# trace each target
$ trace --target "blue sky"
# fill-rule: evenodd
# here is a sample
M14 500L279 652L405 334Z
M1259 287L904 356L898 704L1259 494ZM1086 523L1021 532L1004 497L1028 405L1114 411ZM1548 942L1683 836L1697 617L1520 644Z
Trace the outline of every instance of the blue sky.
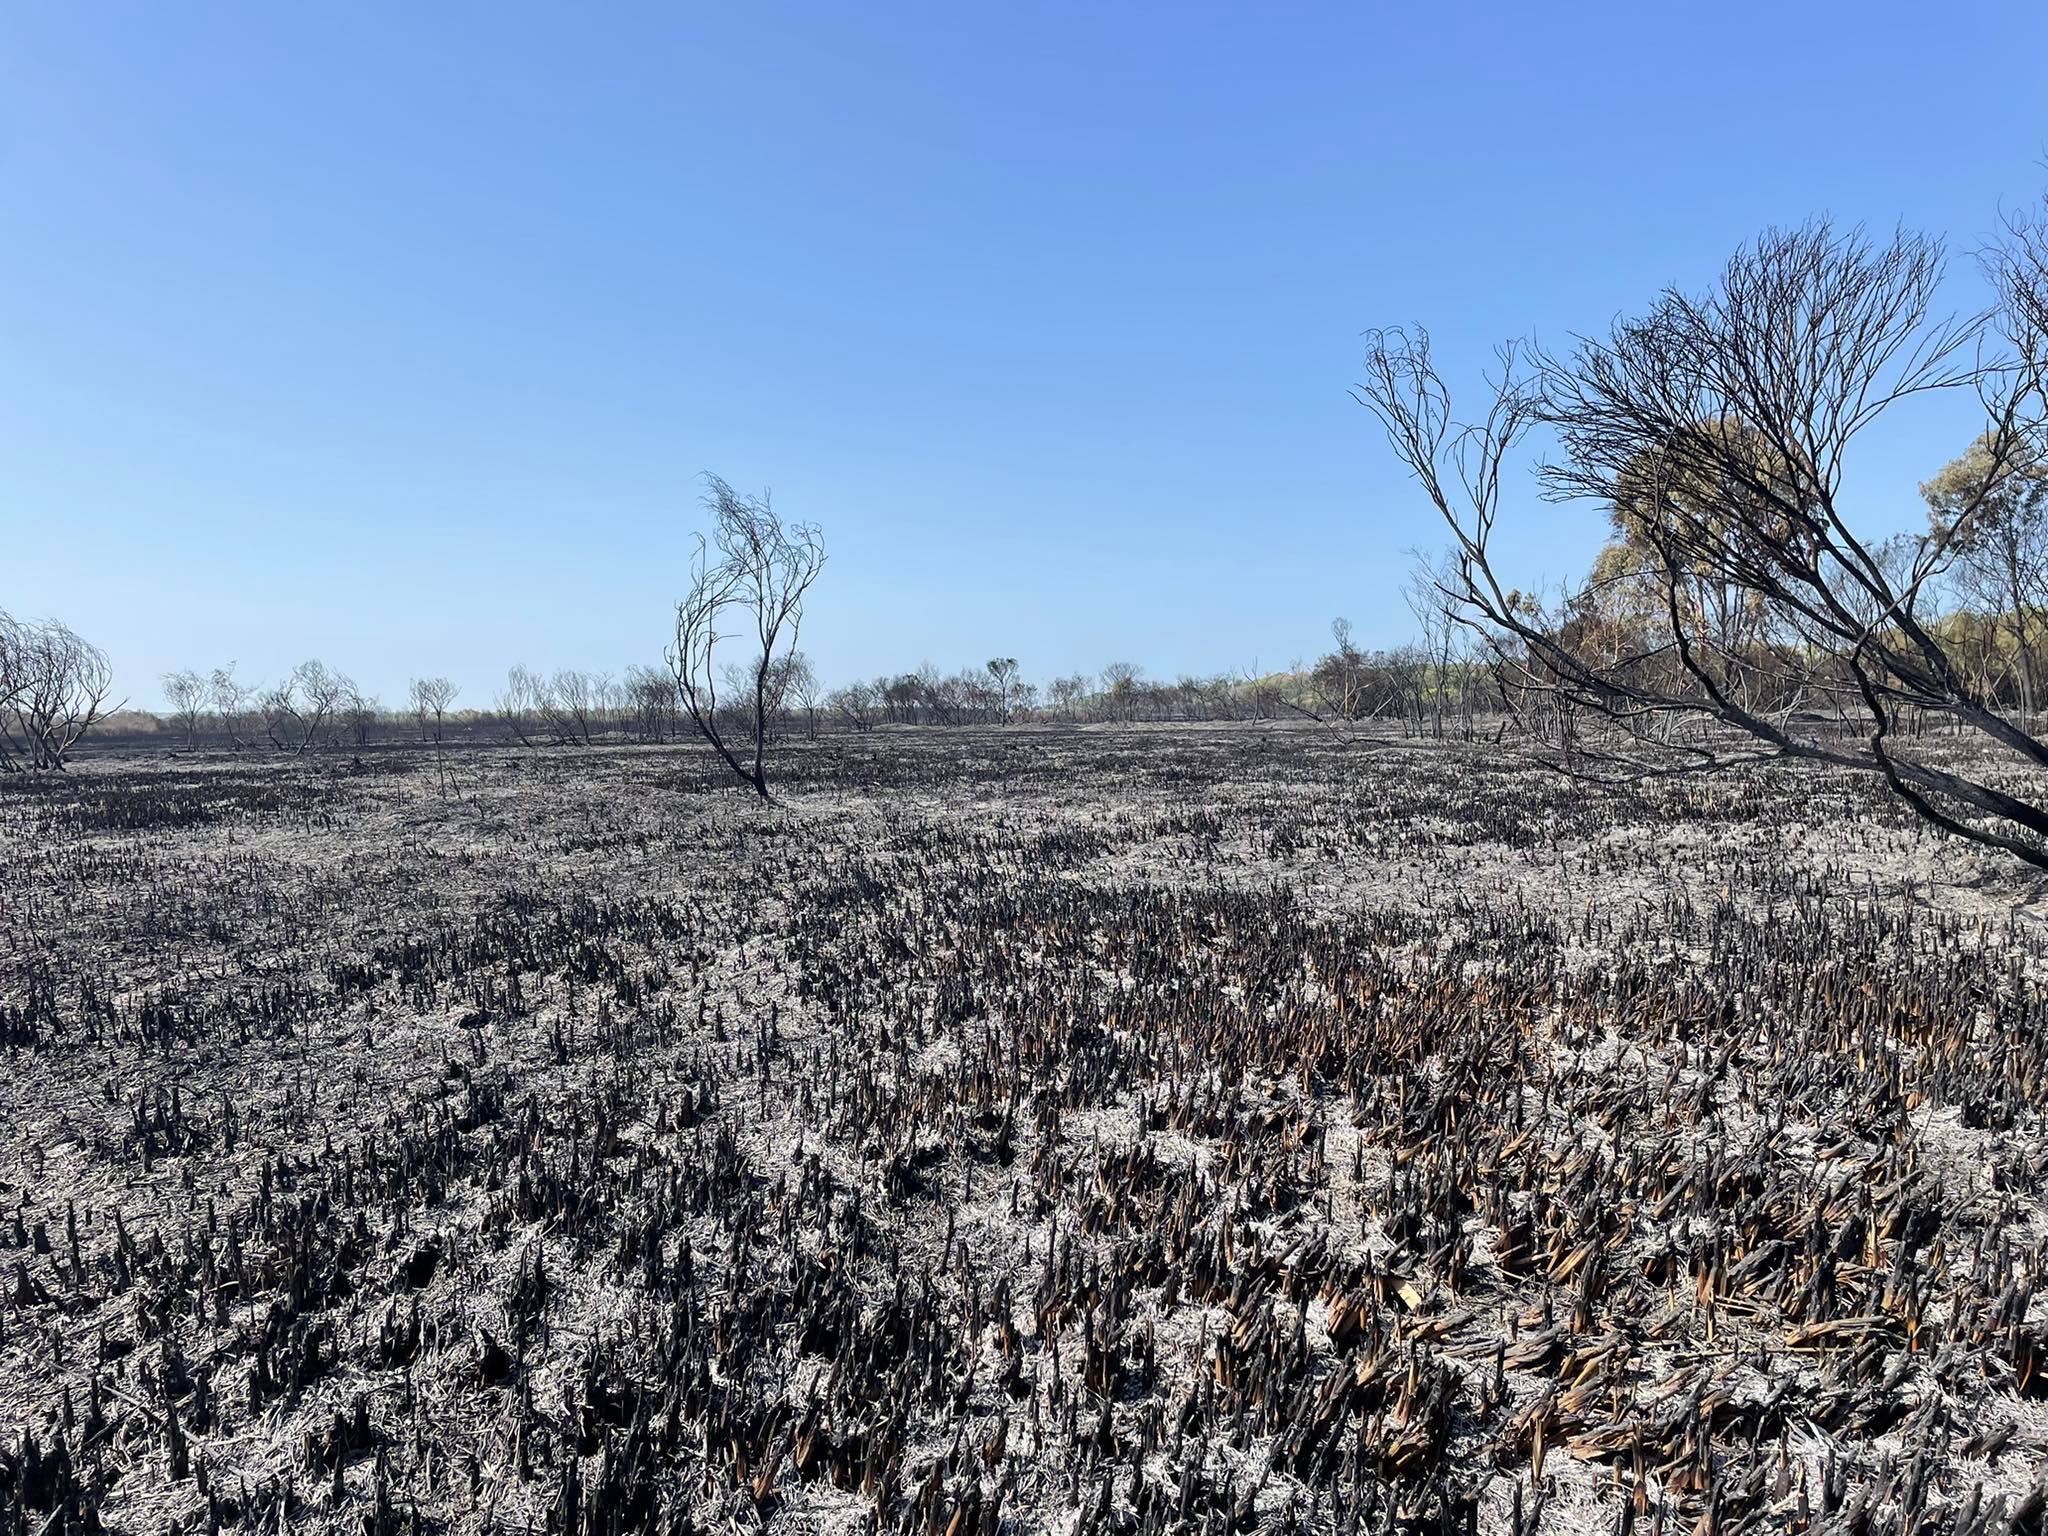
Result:
M1694 287L1760 226L1816 213L1938 231L1964 251L2048 183L2048 7L1724 3L1712 7L1468 5L172 5L14 1L0 30L0 607L62 617L105 647L138 703L167 667L232 662L256 681L316 655L395 702L414 673L448 673L482 704L510 663L611 668L659 658L709 468L824 526L832 555L804 639L827 679L1014 654L1035 678L1128 658L1157 674L1277 666L1314 653L1341 612L1368 644L1403 638L1405 551L1440 534L1348 394L1365 326L1421 319L1453 373L1474 371L1502 337L1595 329L1672 282ZM1969 436L1961 403L1920 408L1865 453L1859 479L1877 522L1918 520L1913 487ZM1518 575L1563 577L1591 552L1598 514L1546 506L1527 490L1509 514ZM1958 253L1956 303L1979 298Z

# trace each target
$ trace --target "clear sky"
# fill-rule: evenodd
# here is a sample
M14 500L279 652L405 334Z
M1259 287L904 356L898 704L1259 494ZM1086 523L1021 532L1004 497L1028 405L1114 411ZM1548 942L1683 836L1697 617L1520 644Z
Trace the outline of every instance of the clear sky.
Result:
M154 703L163 669L234 662L257 682L316 655L396 703L410 674L447 673L483 704L510 662L609 668L659 660L708 468L823 526L832 552L804 637L826 679L1014 654L1033 678L1127 658L1158 674L1280 665L1315 653L1340 612L1367 644L1402 638L1405 549L1440 537L1348 390L1365 326L1422 319L1449 368L1476 368L1497 339L1594 329L1673 282L1696 286L1760 226L1813 213L1932 229L1964 251L2048 183L2048 6L1723 1L1711 6L850 3L830 5L186 4L0 3L0 607L62 617L106 648L135 703ZM1963 445L1968 416L1938 405L1902 421L1864 462L1874 517L1916 521L1913 484ZM1525 496L1514 514L1520 574L1563 577L1589 553L1598 519ZM1957 303L1979 297L1959 254Z

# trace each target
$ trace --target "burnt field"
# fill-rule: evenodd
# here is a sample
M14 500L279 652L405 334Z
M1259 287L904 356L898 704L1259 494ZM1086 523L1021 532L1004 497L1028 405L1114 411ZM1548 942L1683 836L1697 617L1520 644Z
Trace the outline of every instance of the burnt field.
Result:
M888 732L784 747L770 766L783 803L750 804L697 749L98 759L0 794L0 1531L1026 1532L2037 1532L2048 1449L2046 930L2005 868L1919 827L1873 783L1788 770L1595 795L1491 749L1337 744L1302 730Z

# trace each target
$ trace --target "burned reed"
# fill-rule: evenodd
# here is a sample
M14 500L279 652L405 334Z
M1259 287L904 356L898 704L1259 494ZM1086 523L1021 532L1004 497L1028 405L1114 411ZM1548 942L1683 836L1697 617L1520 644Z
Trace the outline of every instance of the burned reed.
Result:
M2042 1530L2048 1450L2046 944L2009 895L1929 882L1980 868L1858 782L1788 772L1593 798L1502 755L1389 745L1343 749L1298 731L1132 731L837 738L784 750L781 808L745 805L692 750L460 756L453 792L422 771L325 772L231 757L172 770L108 761L0 801L0 1530L716 1532L1786 1532L1974 1536Z

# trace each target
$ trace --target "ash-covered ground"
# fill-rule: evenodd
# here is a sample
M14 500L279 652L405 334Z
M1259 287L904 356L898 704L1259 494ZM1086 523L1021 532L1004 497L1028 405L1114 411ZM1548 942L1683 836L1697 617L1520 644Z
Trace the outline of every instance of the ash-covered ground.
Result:
M697 748L92 759L57 779L0 783L0 1532L306 1531L1555 1532L2040 1532L2048 1455L2048 1133L2047 929L2012 871L1916 825L1874 783L1796 770L1594 793L1493 748L1333 741L1303 729L1230 728L889 732L780 747L775 807L736 794Z

